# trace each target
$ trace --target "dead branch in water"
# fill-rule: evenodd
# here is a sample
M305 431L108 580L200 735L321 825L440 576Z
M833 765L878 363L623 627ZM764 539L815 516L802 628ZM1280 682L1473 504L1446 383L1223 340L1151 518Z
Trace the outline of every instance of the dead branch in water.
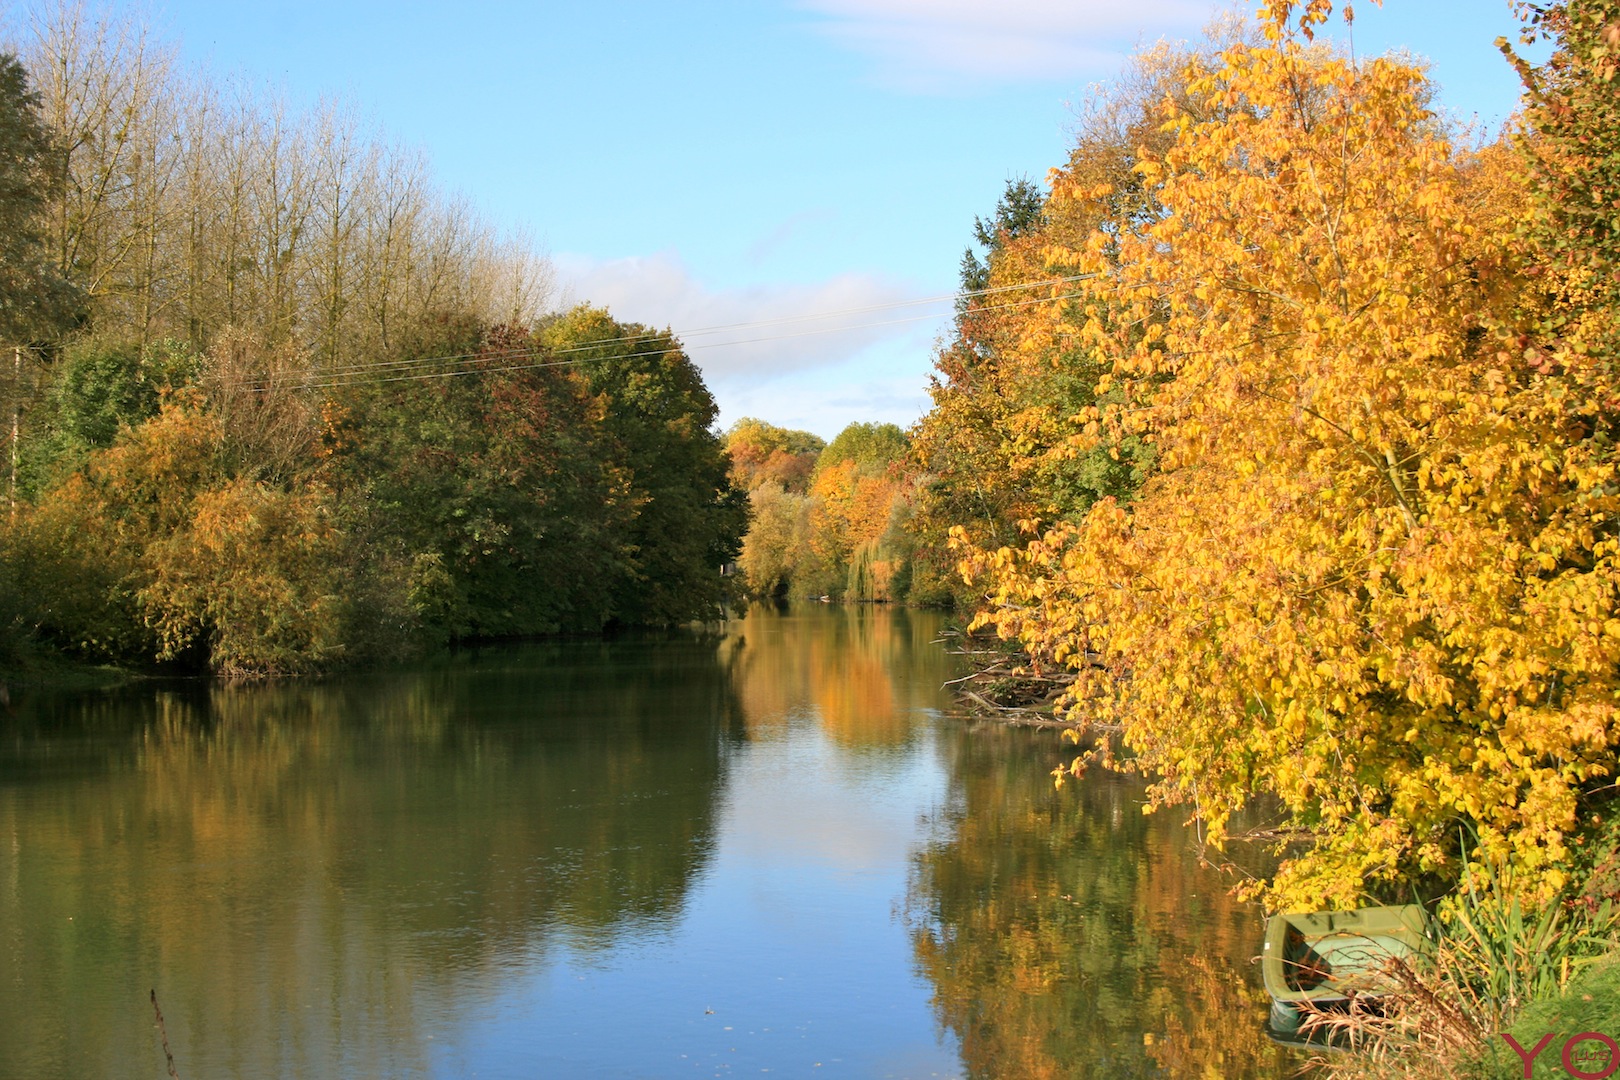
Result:
M970 690L960 689L958 696L973 704L977 715L986 716L1004 724L1066 730L1076 725L1039 710L999 705Z
M167 1062L168 1073L172 1080L180 1080L173 1056L168 1041L163 1017L157 1001L154 987L150 993L150 1000L156 1016L156 1021L160 1036L161 1043Z

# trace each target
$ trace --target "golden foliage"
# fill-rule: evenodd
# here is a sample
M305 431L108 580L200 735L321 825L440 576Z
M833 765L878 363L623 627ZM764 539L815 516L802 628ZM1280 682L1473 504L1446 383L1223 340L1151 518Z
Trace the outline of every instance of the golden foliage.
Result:
M1276 905L1355 906L1370 885L1441 867L1452 857L1458 821L1477 829L1483 859L1518 863L1531 892L1557 888L1580 790L1614 770L1620 638L1616 606L1614 464L1600 425L1608 388L1538 364L1519 328L1535 304L1511 221L1520 212L1507 154L1459 152L1422 105L1429 92L1418 69L1387 59L1358 64L1301 46L1272 24L1266 45L1237 44L1187 68L1187 103L1166 102L1164 124L1175 140L1161 152L1144 147L1135 171L1154 188L1160 214L1142 230L1094 230L1082 245L1050 244L1048 264L1090 271L1073 306L1039 305L1025 321L1025 337L1064 342L1098 368L1098 403L1076 416L1076 434L1091 446L1137 437L1156 446L1160 469L1128 507L1111 498L1019 547L976 548L957 530L966 570L992 589L981 623L1078 672L1070 715L1121 723L1143 767L1156 774L1154 804L1190 803L1218 846L1231 814L1258 791L1273 794L1317 837L1313 848L1284 865L1267 897ZM1053 176L1054 207L1081 206L1106 194L1061 171Z
M176 657L206 639L214 670L230 676L295 673L326 667L343 655L345 600L340 583L343 552L325 492L317 488L291 493L239 478L220 488L197 495L189 527L149 547L147 558L153 579L138 594L149 624L159 635L160 658Z
M230 444L220 417L196 401L177 399L112 447L93 454L88 469L47 492L29 517L28 530L60 565L51 591L60 610L46 613L69 645L90 656L115 650L111 617L83 615L107 607L107 592L123 598L153 637L153 654L162 661L205 652L215 670L226 675L283 674L321 669L339 657L351 598L344 594L348 552L331 518L330 495L315 484L292 492L246 478L230 478L222 465ZM81 579L103 595L100 603L75 600L70 585Z
M743 540L738 563L751 592L757 595L768 596L787 593L797 568L806 561L809 525L809 508L806 496L786 489L779 483L764 481L749 491L750 517L749 529Z
M811 513L812 534L811 543L819 552L847 562L855 548L881 540L888 526L892 505L902 486L902 479L894 472L875 473L861 468L855 461L846 459L819 469L810 488L814 498Z

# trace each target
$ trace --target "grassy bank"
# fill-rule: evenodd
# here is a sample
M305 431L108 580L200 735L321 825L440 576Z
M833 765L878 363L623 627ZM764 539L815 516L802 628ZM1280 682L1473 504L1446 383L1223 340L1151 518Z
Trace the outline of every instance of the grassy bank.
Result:
M1567 1077L1562 1058L1567 1040L1580 1033L1596 1032L1620 1040L1620 950L1613 950L1575 975L1561 994L1537 1001L1526 1007L1507 1032L1524 1052L1533 1055L1531 1077ZM1503 1038L1492 1039L1470 1073L1479 1080L1525 1076L1523 1056ZM1584 1040L1571 1047L1572 1064L1587 1075L1600 1075L1608 1066L1608 1049L1597 1040ZM1550 1033L1553 1038L1537 1053L1536 1045ZM1597 1054L1597 1060L1584 1061L1582 1054Z
M31 688L72 691L105 689L125 684L143 677L138 673L122 667L76 662L50 653L33 653L22 658L8 658L0 664L0 706L9 703L10 692L22 688Z

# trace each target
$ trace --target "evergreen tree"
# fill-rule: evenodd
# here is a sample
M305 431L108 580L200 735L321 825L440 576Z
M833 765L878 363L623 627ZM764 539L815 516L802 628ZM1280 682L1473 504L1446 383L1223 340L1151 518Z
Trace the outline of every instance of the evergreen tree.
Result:
M979 292L990 286L990 263L1008 241L1038 229L1045 221L1045 197L1036 183L1024 177L1007 180L1005 190L993 216L988 219L975 217L973 232L975 240L987 253L982 261L972 248L965 249L960 270L961 287L965 293ZM959 310L965 310L966 300L959 301Z
M0 53L0 340L15 346L52 335L72 319L78 305L78 292L63 279L48 256L42 226L42 213L53 191L54 179L48 167L51 139L39 116L39 96L30 90L26 72L15 56Z

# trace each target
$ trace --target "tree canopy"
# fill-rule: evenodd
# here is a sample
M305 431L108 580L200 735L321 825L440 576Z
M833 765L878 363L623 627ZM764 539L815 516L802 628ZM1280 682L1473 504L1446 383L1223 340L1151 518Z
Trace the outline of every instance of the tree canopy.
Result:
M1064 710L1076 722L1118 723L1158 805L1188 804L1216 847L1226 840L1231 815L1258 795L1274 797L1310 844L1292 850L1265 893L1273 905L1352 906L1458 871L1460 829L1474 858L1518 867L1520 888L1543 897L1563 884L1583 806L1612 776L1620 732L1620 605L1616 568L1612 254L1603 203L1565 193L1609 190L1614 109L1573 110L1575 101L1612 102L1607 46L1614 5L1552 5L1536 24L1561 42L1552 64L1530 74L1536 103L1516 137L1472 150L1449 138L1421 69L1395 58L1353 61L1307 39L1330 5L1277 3L1260 30L1179 54L1161 49L1136 70L1156 92L1114 115L1128 123L1092 130L1053 180L1042 227L993 257L989 272L1048 300L979 319L969 304L922 431L925 458L943 480L929 510L945 520L983 606L977 620L1023 646L1036 666L1068 672ZM1110 143L1106 133L1135 128L1144 138Z
M181 70L136 21L71 5L41 12L21 59L0 55L0 329L10 344L39 343L8 358L10 513L0 528L0 665L41 644L94 660L176 664L244 675L313 671L402 655L427 643L683 622L718 614L747 510L729 480L712 397L672 334L616 321L604 310L549 311L550 265L520 238L501 234L435 187L421 155L386 144L337 106L296 114L279 101L239 95Z
M44 214L61 182L53 168L54 139L40 116L40 95L30 88L30 79L20 60L13 54L0 52L0 340L11 345L54 336L75 318L80 293L53 262L44 227Z

